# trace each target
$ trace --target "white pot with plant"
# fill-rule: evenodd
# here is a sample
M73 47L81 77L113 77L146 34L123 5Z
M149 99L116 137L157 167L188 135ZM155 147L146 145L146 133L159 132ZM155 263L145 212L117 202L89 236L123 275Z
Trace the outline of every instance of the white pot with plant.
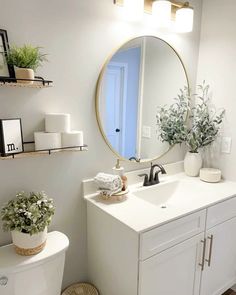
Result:
M44 249L46 243L47 235L47 228L50 223L55 210L53 203L53 200L48 198L45 193L41 192L37 193L32 192L27 195L25 192L16 194L16 198L8 202L1 210L1 218L3 222L3 231L11 231L13 244L14 244L16 252L21 255L27 256L34 255L40 252Z
M187 175L193 177L197 177L199 174L200 170L202 167L203 162L201 154L198 152L194 152L188 151L185 156L184 161L184 170L186 174Z
M186 86L180 93L176 99L176 102L169 107L163 107L159 109L157 116L157 124L159 129L160 137L162 142L166 141L172 146L178 143L179 144L185 142L189 150L186 155L184 161L184 168L186 175L195 177L198 176L203 163L200 151L200 149L209 145L217 138L225 112L225 110L218 112L212 107L210 107L209 89L209 85L205 85L205 80L203 84L198 86L199 94L195 95L196 101L195 106L191 108L190 105L191 98L189 89ZM189 121L187 119L187 113L190 112Z
M195 107L191 108L190 119L190 128L188 128L185 141L187 146L189 150L186 155L184 161L184 167L185 173L189 176L195 177L199 175L200 170L202 167L203 162L200 150L214 142L218 135L223 118L225 114L225 110L218 111L210 104L209 89L209 85L205 85L205 80L202 85L198 85L199 94L196 95L196 102Z
M21 47L16 46L12 46L7 54L7 63L15 67L15 72L16 78L18 83L31 84L34 82L29 80L34 80L35 76L35 71L40 65L41 67L42 62L46 61L46 54L41 53L40 48L41 47L34 47L30 45L25 45ZM18 80L20 79L27 79L25 80ZM28 79L29 81L26 80Z

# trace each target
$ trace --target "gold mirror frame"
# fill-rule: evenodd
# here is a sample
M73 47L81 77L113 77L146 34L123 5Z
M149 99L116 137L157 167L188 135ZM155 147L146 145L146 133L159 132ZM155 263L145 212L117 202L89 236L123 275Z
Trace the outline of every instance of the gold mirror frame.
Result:
M121 156L112 146L108 140L106 135L102 126L102 123L100 118L99 107L99 96L102 82L106 68L112 58L116 52L120 50L123 46L129 42L139 38L146 37L150 37L155 38L163 42L171 48L179 59L183 67L187 82L187 86L189 90L190 89L189 80L186 68L184 64L182 59L179 54L172 45L171 45L166 41L156 36L152 35L141 35L127 40L123 43L117 48L113 50L113 51L106 60L99 75L98 81L97 82L95 100L95 105L96 117L99 128L100 131L104 140L112 152L115 154L116 158L122 161L129 162L133 162L128 159ZM136 161L135 163L147 163L155 161L159 159L168 153L174 146L173 144L173 146L169 146L168 150L159 156L150 160L150 159L146 160L142 160L142 159L138 162ZM188 112L186 115L186 121L188 117Z

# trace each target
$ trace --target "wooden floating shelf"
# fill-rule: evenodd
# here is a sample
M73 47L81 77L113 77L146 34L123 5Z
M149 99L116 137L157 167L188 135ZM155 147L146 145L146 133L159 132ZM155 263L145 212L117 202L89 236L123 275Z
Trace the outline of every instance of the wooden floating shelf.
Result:
M20 159L30 157L42 156L46 156L58 153L73 152L83 152L88 151L88 147L87 145L83 145L85 146L75 147L65 148L48 150L36 151L31 151L14 154L4 157L3 158L1 155L0 160L5 160Z
M52 85L53 81L49 80L45 80L44 78L40 77L35 77L35 79L19 79L18 77L16 82L16 78L1 78L0 83L0 87L13 87L30 88L45 88L52 87ZM34 82L32 83L26 83L24 82Z
M33 84L16 83L6 83L0 82L0 87L8 87L19 88L17 87L24 88L38 88L36 89L47 88L52 87L51 83L50 85L44 85L41 83L34 82Z

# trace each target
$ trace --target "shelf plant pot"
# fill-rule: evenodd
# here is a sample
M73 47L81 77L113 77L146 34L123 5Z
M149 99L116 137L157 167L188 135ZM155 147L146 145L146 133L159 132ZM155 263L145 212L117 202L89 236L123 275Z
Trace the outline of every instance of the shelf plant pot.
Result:
M15 230L11 231L12 239L15 249L16 253L23 256L29 256L37 254L43 250L46 244L47 234L47 228L45 228L45 230L36 234L31 235L29 234L20 232Z
M197 152L187 152L184 161L184 170L187 176L195 177L199 176L200 168L201 170L203 162L202 159L201 154Z
M16 67L15 72L16 79L28 79L33 80L35 77L34 70L26 68L17 68ZM35 82L31 81L17 80L17 83L29 84L33 84Z

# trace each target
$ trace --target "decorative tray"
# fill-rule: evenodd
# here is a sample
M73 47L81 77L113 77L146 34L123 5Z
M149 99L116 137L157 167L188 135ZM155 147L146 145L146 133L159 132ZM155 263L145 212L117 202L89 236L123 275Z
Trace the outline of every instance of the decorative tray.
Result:
M129 189L124 190L126 191L122 191L118 193L116 193L110 196L103 194L100 192L99 191L100 195L100 198L104 199L102 200L113 201L122 201L127 197L125 196L129 193Z

